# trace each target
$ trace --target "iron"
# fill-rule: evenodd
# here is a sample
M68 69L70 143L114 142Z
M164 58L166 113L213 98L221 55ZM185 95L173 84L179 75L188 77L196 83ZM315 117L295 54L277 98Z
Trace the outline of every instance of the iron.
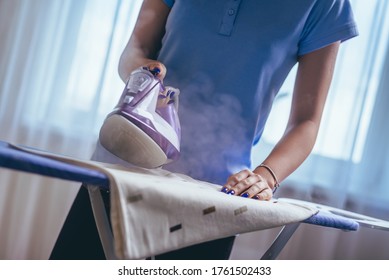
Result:
M180 152L181 129L178 117L178 100L179 90L175 88L164 86L161 80L157 77L158 71L152 70L142 67L133 71L130 75L119 101L112 112L108 114L100 130L99 139L103 147L116 156L134 165L146 168L156 168L178 159Z

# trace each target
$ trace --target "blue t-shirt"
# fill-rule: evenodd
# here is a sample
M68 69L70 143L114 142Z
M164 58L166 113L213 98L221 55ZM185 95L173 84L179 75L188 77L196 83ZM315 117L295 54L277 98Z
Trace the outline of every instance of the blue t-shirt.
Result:
M185 173L195 178L222 184L232 172L233 167L250 166L251 151L252 145L260 139L274 99L286 77L297 61L298 57L340 40L344 41L358 35L349 1L345 0L201 0L163 0L171 9L166 26L166 31L158 58L167 66L168 72L164 83L181 89L179 114L182 127L181 156L180 160L166 166L168 170Z

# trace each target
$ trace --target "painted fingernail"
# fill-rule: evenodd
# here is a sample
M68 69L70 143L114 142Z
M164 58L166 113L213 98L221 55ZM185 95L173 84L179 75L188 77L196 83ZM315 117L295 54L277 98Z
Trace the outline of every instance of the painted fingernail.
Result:
M259 200L259 195L255 195L254 197L253 195L253 199Z
M171 98L173 98L175 94L175 92L173 91L169 91L168 94L170 97Z
M225 187L221 189L221 192L227 193L228 192L228 188L226 187Z
M161 72L160 68L156 67L152 68L154 69L150 69L150 72L154 75L156 76L157 75Z
M236 194L235 193L235 191L233 190L231 190L227 192L227 194L232 195Z
M249 197L249 193L246 192L242 194L241 197L248 198Z

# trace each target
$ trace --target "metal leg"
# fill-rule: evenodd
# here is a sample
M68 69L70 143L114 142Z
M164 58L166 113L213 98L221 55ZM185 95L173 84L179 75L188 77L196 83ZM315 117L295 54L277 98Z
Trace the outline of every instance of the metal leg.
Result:
M108 260L115 260L117 259L114 248L113 242L114 240L106 210L104 204L99 187L88 185L87 187L89 194L90 199L95 220L98 231L105 255Z
M278 235L269 248L262 257L261 260L272 260L276 259L284 247L296 230L300 224L301 223L293 223L295 224L291 224L283 226L283 227Z

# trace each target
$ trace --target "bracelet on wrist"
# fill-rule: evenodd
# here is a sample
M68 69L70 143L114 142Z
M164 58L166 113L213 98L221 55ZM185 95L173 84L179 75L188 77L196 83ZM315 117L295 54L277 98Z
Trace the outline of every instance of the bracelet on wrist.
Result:
M261 164L257 167L262 167L266 169L271 175L273 177L275 184L274 182L273 190L273 194L275 193L279 186L279 182L275 173L274 172L268 165L264 164Z

